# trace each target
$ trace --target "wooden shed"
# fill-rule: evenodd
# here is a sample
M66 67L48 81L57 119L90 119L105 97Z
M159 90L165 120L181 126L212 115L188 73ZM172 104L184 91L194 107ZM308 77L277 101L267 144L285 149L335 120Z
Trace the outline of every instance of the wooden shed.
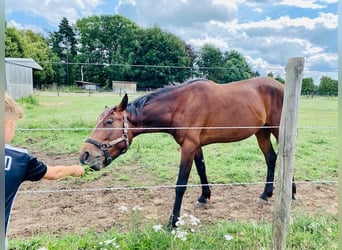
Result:
M137 86L136 82L126 81L112 81L112 88L114 93L116 93L120 94L127 93L129 94L136 93L136 90Z
M17 99L28 96L33 94L33 70L40 70L44 69L31 58L5 58L5 91L15 99Z
M91 90L94 91L99 90L100 86L99 87L99 83L90 82L77 80L78 81L75 81L78 87L80 87L87 90Z

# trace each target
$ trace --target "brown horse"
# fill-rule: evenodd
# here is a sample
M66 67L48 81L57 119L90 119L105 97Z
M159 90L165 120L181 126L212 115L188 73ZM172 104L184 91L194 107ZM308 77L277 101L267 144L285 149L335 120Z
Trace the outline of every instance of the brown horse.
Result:
M271 133L278 141L278 128L281 116L284 89L283 85L271 78L259 77L227 84L217 84L208 80L193 80L184 84L163 88L143 96L130 103L126 94L120 104L114 107L108 108L100 115L93 133L85 142L80 152L80 163L89 165L97 171L108 165L117 157L127 151L134 137L142 133L163 132L170 134L181 147L181 157L173 210L169 223L174 227L180 214L182 198L185 192L191 168L194 160L202 185L202 193L198 200L199 204L205 204L210 197L211 193L208 183L203 155L202 146L213 143L236 142L255 135L259 146L265 157L267 168L267 174L265 188L260 198L265 201L272 196L276 155L271 143ZM293 199L296 191L294 182L292 187Z

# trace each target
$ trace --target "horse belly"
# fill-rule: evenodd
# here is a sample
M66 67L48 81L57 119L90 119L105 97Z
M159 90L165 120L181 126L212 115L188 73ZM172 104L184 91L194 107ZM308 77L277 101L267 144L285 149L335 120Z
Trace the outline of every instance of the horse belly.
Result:
M243 140L248 138L256 133L260 128L255 128L257 127L250 128L242 126L238 127L233 127L227 128L219 127L215 128L203 130L200 137L201 145L205 145L215 143L224 143L235 142Z

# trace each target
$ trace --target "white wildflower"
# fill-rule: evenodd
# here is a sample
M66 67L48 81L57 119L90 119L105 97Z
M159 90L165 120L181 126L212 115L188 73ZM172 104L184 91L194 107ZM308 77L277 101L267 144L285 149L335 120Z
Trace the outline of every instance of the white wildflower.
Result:
M178 227L186 225L185 224L185 220L184 222L183 217L179 217L176 223L177 228Z
M119 211L123 212L127 212L128 210L129 209L125 206L123 205L119 207Z
M119 248L119 246L116 242L116 238L114 238L110 240L105 240L104 242L100 242L99 245L102 246L112 246L117 249ZM102 248L102 247L99 249L103 250L107 250L107 248Z
M224 235L225 239L228 241L232 240L234 238L230 235Z
M134 211L142 211L143 209L138 205L136 206L135 206L131 209Z
M184 231L178 230L175 232L175 237L180 239L180 240L184 241L188 238L186 238L188 233Z
M190 215L190 217L191 225L196 226L200 224L200 220L194 216L192 215Z
M113 243L113 241L114 243L116 239L115 238L113 239L104 241L104 242L105 245L109 245Z
M154 231L157 232L163 230L162 227L162 225L160 224L156 225L154 225L153 228Z

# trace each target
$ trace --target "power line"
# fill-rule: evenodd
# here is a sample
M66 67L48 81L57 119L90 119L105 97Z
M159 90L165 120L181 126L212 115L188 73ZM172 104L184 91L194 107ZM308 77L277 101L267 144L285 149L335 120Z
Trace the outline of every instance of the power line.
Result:
M193 65L195 66L172 65L161 65L139 64L135 64L113 63L107 63L75 62L52 61L37 61L38 64L53 64L72 65L91 66L114 67L121 67L144 68L157 68L178 69L201 70L245 70L249 67L226 67L221 66L209 67L201 66ZM304 72L325 72L329 73L338 72L338 67L334 68L321 68L316 70L312 70L304 69ZM284 71L285 74L285 66L283 67L265 67L264 70ZM10 63L15 64L15 59ZM253 69L256 71L262 69Z

